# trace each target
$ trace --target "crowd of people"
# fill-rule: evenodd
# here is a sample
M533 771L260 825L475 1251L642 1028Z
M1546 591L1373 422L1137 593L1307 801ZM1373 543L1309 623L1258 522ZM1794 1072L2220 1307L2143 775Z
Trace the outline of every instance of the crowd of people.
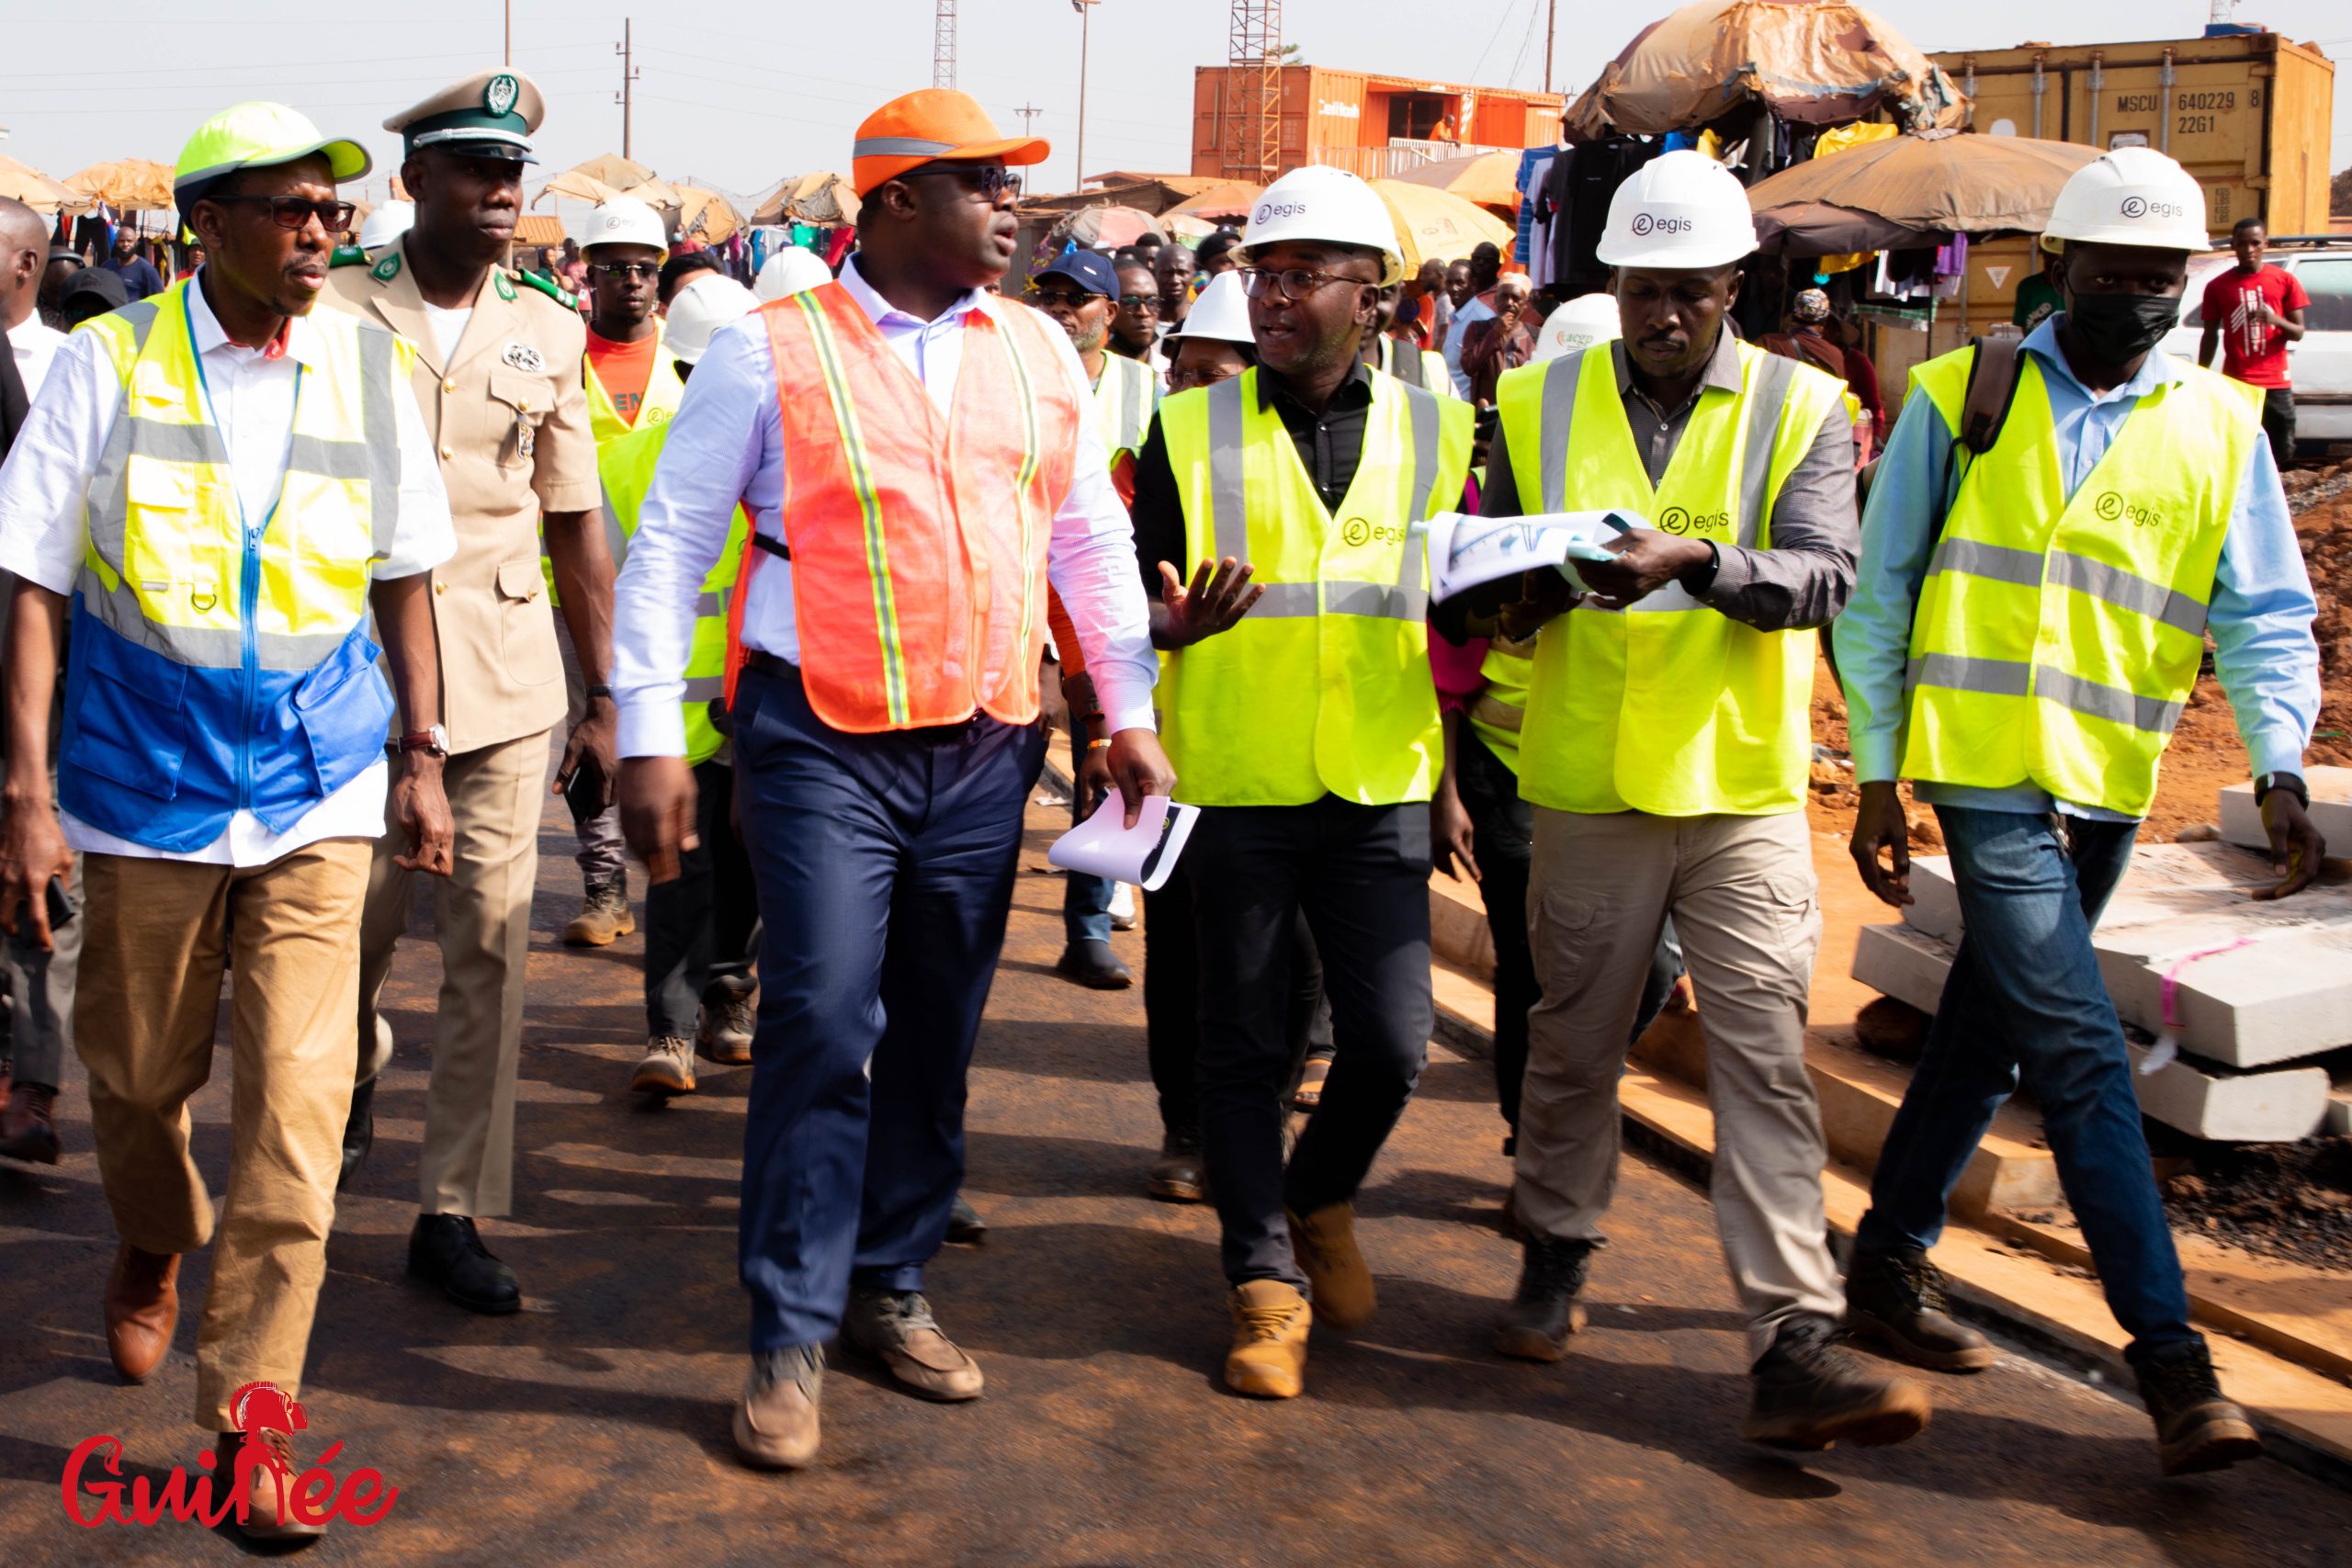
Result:
M441 961L408 1269L466 1311L513 1314L523 1291L481 1232L513 1207L516 1070L548 761L577 827L585 900L565 940L601 945L634 926L624 851L647 868L642 1095L695 1093L698 1059L751 1066L739 1242L751 1359L732 1432L746 1463L789 1470L816 1458L827 1345L860 1351L921 1398L976 1399L985 1376L934 1314L924 1268L947 1237L986 1225L962 1197L966 1072L1002 942L1030 795L1063 728L1078 816L1173 793L1201 810L1174 878L1143 897L1148 1059L1165 1133L1143 1189L1215 1206L1232 1329L1225 1382L1260 1398L1304 1392L1311 1332L1361 1329L1378 1307L1353 1202L1421 1074L1433 1021L1427 883L1432 867L1480 882L1497 949L1497 1081L1521 1272L1498 1297L1495 1349L1536 1363L1568 1355L1606 1235L1627 1046L1663 1005L1697 1006L1706 1027L1717 1214L1754 1373L1747 1438L1795 1450L1909 1439L1928 1422L1926 1389L1842 1346L1846 1334L1942 1372L1990 1365L1992 1344L1949 1314L1930 1257L1956 1178L2003 1098L2030 1085L2173 1474L2257 1452L2189 1317L2089 926L2120 874L2208 632L2254 762L2285 897L2320 865L2299 769L2319 702L2312 606L2256 393L2162 354L2204 207L2170 158L2120 149L2075 175L2043 240L2063 307L2028 334L1922 366L1860 509L1855 434L1882 412L1875 380L1803 291L1766 352L1729 328L1757 240L1737 177L1696 151L1654 159L1618 189L1599 253L1614 281L1596 300L1534 299L1493 247L1413 271L1382 201L1354 175L1314 166L1283 175L1238 231L1110 254L1066 248L1012 291L1015 175L1047 154L953 90L912 92L868 116L849 149L863 216L846 261L779 254L750 289L681 248L650 208L611 201L546 271L504 265L544 102L527 76L490 71L393 116L412 210L340 250L368 152L276 104L239 105L189 139L175 189L202 265L60 335L33 316L54 271L37 217L0 201L0 560L10 592L0 880L16 1053L0 1156L53 1162L63 1052L78 1054L118 1252L102 1303L115 1368L143 1381L175 1343L181 1258L210 1243L194 1415L238 1476L236 1389L299 1389L338 1189L370 1155L376 1086L401 1043L379 1003L413 899L429 894ZM1823 1135L1802 1043L1820 920L1804 813L1821 631L1833 633L1863 798L1853 858L1873 893L1908 898L1904 778L1942 820L1969 931L1841 1279L1822 1210ZM1432 603L1427 524L1605 513L1609 545ZM1126 987L1120 886L1070 874L1059 973L1085 987ZM188 1153L186 1103L208 1073L225 970L234 1068L230 1176L220 1215ZM295 1539L320 1528L256 1506L248 1536Z

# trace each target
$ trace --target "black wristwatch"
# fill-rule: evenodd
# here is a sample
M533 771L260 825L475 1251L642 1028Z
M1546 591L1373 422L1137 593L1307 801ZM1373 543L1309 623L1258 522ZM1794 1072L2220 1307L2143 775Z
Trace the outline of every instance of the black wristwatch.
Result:
M586 686L584 694L585 699L592 701L600 698L611 698L613 694L612 688L608 683L598 682Z
M2256 802L2258 807L2272 790L2281 790L2296 798L2301 806L2308 809L2310 799L2307 784L2300 774L2279 771L2258 776L2254 782Z

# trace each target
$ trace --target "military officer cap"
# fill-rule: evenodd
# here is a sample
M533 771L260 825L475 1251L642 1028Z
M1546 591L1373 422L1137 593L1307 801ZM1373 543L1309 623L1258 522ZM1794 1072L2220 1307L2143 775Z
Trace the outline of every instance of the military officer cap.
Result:
M458 155L535 163L530 137L544 118L545 106L540 91L528 76L507 69L480 72L385 119L383 129L403 134L405 156L431 148Z

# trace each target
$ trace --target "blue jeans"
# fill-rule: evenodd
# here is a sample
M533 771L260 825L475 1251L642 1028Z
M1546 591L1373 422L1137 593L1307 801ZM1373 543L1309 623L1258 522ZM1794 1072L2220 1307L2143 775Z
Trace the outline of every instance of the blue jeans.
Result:
M1073 945L1082 941L1108 942L1113 931L1110 908L1116 884L1114 879L1069 871L1066 874L1063 914L1067 943ZM1100 803L1099 799L1083 799L1077 781L1088 749L1084 723L1074 722L1070 741L1074 825L1086 819Z
M1882 1152L1857 1244L1873 1251L1931 1247L1942 1230L1948 1196L2003 1102L2023 1080L2041 1107L2047 1138L2112 1313L2133 1339L2126 1353L2132 1362L2166 1359L2195 1341L2180 1264L2154 1176L2122 1030L2098 969L2090 931L2128 864L2137 825L1939 807L1966 930L1918 1065Z

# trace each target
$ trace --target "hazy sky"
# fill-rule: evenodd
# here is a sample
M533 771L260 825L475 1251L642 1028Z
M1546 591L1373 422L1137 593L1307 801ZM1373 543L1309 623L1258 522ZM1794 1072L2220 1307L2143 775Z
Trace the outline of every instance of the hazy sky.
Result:
M188 0L175 8L141 5L123 26L102 29L51 0L0 0L0 152L60 176L98 160L137 155L171 163L190 129L216 108L253 96L291 101L332 133L359 134L379 160L372 196L398 163L398 139L378 129L382 118L469 71L500 62L502 10L498 0L423 0L336 7L283 0ZM543 174L621 146L617 40L632 15L637 61L632 152L662 174L753 197L787 174L846 165L854 125L885 98L930 82L932 0L717 0L632 7L628 0L514 0L514 64L538 81L550 105L539 141ZM1089 170L1187 168L1193 68L1225 56L1226 0L1101 0L1092 16L1086 153ZM1285 35L1314 63L1496 85L1540 85L1544 0L1286 0ZM1025 104L1056 152L1032 188L1069 188L1075 152L1080 24L1069 0L961 0L960 85L1014 132ZM1925 50L2196 36L2208 17L2207 0L1883 0L1877 11ZM1580 88L1657 7L1561 3L1555 85ZM2352 8L2340 0L2247 0L2240 14L2340 57L2352 54ZM2352 163L2352 80L2336 96L2331 169Z

